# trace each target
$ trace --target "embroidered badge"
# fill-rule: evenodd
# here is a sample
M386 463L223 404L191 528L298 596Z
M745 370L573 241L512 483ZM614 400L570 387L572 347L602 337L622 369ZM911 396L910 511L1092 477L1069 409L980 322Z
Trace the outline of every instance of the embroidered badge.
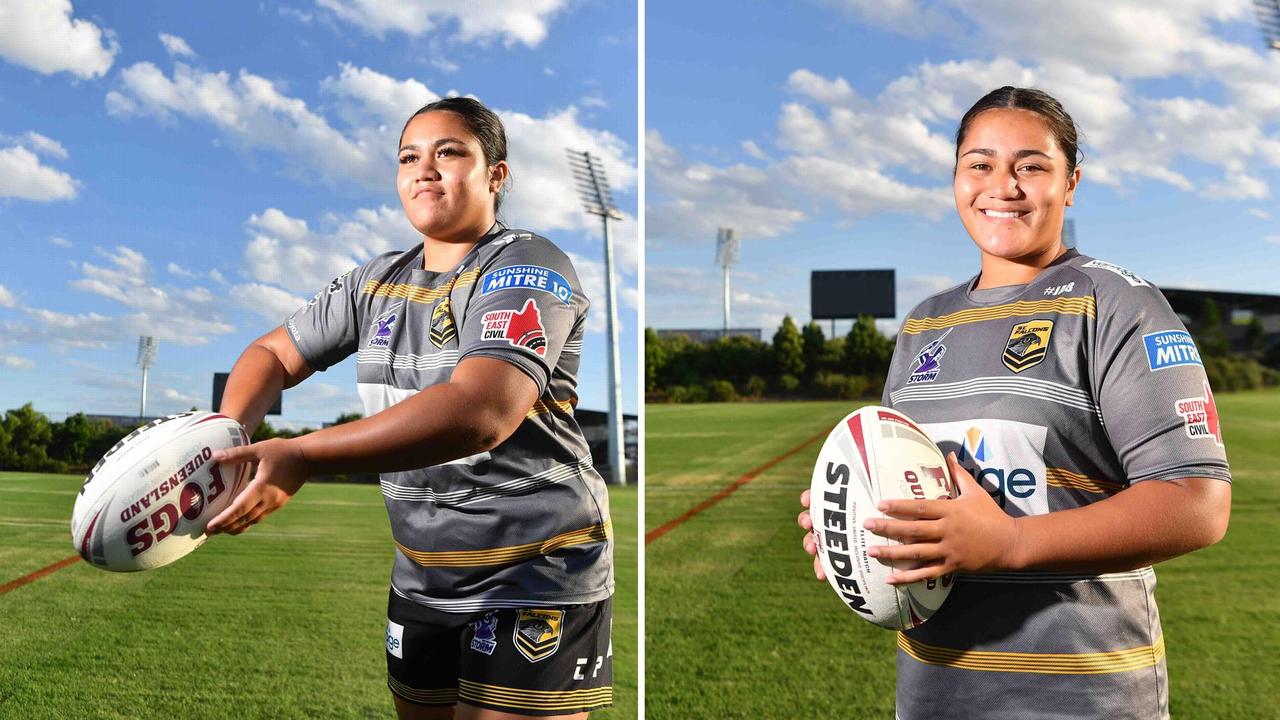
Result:
M432 312L429 337L433 344L439 348L443 348L447 343L456 338L457 332L451 309L451 299L447 294L435 307Z
M1053 320L1035 320L1013 326L1002 358L1005 366L1017 373L1039 364L1046 357L1054 324Z
M517 650L531 662L537 662L553 655L556 651L560 642L564 612L560 610L528 609L520 609L518 614L513 637Z
M484 314L482 320L482 339L486 341L503 340L514 346L525 348L540 356L545 356L547 343L539 309L533 299L529 297L519 311L508 310L492 311Z
M470 644L470 649L487 655L492 655L496 647L497 611L491 611L479 620L471 623L473 634Z

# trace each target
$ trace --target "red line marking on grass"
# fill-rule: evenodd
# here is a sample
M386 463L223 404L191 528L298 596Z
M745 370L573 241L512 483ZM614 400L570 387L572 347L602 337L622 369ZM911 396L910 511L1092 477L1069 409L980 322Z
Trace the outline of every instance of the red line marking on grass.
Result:
M11 581L0 586L0 596L10 591L44 577L56 571L73 564L82 559L79 555L73 555L32 573Z
M807 439L784 453L751 470L697 505L659 527L647 533L645 537L646 545L669 532L699 513L715 505L764 472L807 447L817 440L824 438L830 434L830 430L825 430Z

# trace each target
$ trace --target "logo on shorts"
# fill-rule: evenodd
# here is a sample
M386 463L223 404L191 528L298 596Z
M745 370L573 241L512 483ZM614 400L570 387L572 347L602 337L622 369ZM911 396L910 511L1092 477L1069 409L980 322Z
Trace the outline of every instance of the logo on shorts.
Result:
M911 372L908 379L908 384L926 383L935 380L940 370L940 359L945 355L947 348L942 343L954 328L949 328L942 336L926 345L916 356L915 361L918 365Z
M508 310L492 311L484 314L482 320L482 339L486 341L503 340L514 346L524 348L533 352L539 356L545 356L547 343L539 309L533 299L529 297L519 311Z
M1189 438L1208 438L1214 440L1217 446L1223 447L1223 440L1219 417L1214 399L1208 381L1203 381L1204 395L1177 400L1174 405L1175 411L1183 420L1185 432Z
M404 626L389 620L386 627L386 647L388 654L403 660L402 648L403 650L403 640Z
M1046 356L1054 324L1053 320L1035 320L1013 326L1002 360L1005 366L1017 373L1039 364Z
M487 655L492 655L496 647L497 611L490 611L481 619L472 623L473 636L470 643L470 649Z
M431 341L436 347L441 348L456 337L457 333L451 310L451 299L447 294L435 307L432 312L429 336Z
M513 637L515 645L519 652L532 662L540 661L554 654L558 648L561 636L564 610L522 609L518 613Z

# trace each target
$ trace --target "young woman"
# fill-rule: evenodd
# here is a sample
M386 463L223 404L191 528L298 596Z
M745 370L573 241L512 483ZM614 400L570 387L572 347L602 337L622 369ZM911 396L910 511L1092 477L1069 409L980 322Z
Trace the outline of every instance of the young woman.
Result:
M942 609L923 626L898 635L897 713L902 718L1163 718L1169 716L1164 640L1154 599L1153 563L1213 544L1225 535L1230 509L1230 477L1213 397L1192 340L1157 288L1124 268L1071 251L1060 242L1063 218L1079 183L1076 125L1056 100L1039 90L1003 87L982 98L967 112L958 128L954 192L959 217L980 252L980 272L969 281L925 300L904 319L882 401L910 415L943 448L961 496L949 501L893 501L883 507L893 519L867 521L869 531L903 544L873 549L875 557L917 566L893 575L890 583L907 583L959 571L957 582ZM936 372L912 374L927 355L940 359ZM946 357L925 348L941 340ZM804 548L814 554L814 536L806 534ZM811 531L808 511L798 521Z
M508 229L494 220L509 171L505 133L498 117L474 99L450 98L431 103L410 117L401 135L397 189L407 217L423 239L411 250L387 253L335 279L283 324L245 349L228 381L221 410L253 429L279 392L354 353L366 418L289 440L270 440L229 451L216 458L221 463L258 462L257 475L230 507L210 524L210 532L241 533L280 507L314 474L378 470L396 545L387 623L388 682L401 718L502 718L538 716L585 718L589 710L611 704L612 534L607 495L572 411L588 303L569 259L550 242L529 232Z

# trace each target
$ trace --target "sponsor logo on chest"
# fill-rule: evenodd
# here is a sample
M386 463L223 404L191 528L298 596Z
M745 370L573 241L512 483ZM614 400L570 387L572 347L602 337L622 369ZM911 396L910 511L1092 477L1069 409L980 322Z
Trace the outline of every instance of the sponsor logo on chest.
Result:
M944 453L954 451L960 463L1006 512L1014 517L1048 513L1046 467L1043 456L1047 432L1044 426L998 419L977 419L958 422L920 424L922 428Z

